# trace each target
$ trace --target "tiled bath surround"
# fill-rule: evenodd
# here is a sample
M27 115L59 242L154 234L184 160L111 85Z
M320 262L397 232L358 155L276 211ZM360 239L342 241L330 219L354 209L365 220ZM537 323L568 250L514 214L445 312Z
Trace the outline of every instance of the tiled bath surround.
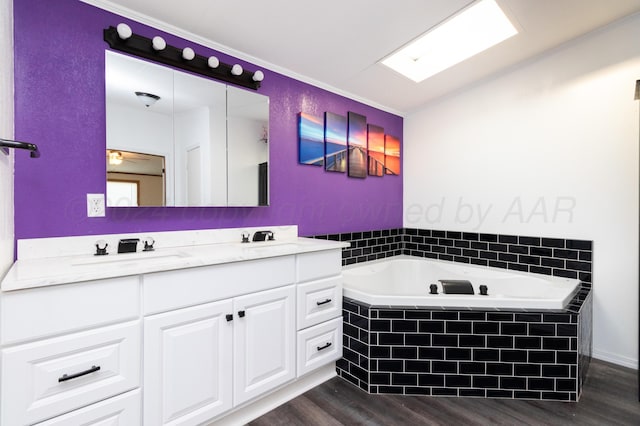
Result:
M514 270L570 278L578 278L586 284L591 285L592 242L583 240L475 233L417 229L413 228L395 228L391 229L314 236L317 238L351 242L351 247L343 249L343 266L402 254L420 257Z
M317 236L319 238L352 242L350 247L343 250L343 266L401 254L571 278L579 278L582 282L580 290L564 310L554 311L442 309L411 306L406 307L372 306L350 299L344 300L344 358L337 363L338 374L368 392L444 396L464 396L539 399L574 401L578 400L591 357L592 303L591 291L592 241L400 228L395 229Z

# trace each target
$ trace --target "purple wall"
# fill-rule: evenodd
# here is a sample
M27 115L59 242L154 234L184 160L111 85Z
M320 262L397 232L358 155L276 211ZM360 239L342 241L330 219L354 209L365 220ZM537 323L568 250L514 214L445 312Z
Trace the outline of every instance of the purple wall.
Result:
M96 234L298 224L301 235L336 233L398 227L402 226L402 176L369 177L364 180L349 178L344 174L324 172L320 167L297 165L297 113L301 111L318 114L328 111L343 114L352 111L366 116L368 122L383 127L387 133L402 137L402 118L267 70L260 93L270 97L270 134L271 206L255 208L108 208L105 218L86 218L86 193L105 193L105 118L104 51L109 48L102 38L102 29L126 21L135 33L150 37L161 34L170 45L183 46L186 41L75 0L15 0L15 139L37 143L43 155L38 159L31 159L26 152L17 152L15 163L15 239ZM215 54L224 62L242 64L245 69L254 70L258 67L191 43L201 55Z

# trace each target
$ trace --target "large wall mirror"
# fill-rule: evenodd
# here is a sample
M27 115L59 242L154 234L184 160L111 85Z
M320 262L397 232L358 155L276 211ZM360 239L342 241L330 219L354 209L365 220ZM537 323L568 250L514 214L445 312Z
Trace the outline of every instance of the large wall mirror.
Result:
M106 101L106 147L107 205L111 207L126 206L253 206L268 205L269 111L269 98L263 95L106 50L105 67Z

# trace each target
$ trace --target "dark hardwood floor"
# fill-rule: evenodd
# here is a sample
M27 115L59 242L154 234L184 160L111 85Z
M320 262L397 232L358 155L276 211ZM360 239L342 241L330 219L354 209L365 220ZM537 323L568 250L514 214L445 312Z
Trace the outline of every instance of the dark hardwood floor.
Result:
M576 403L540 401L464 398L383 395L370 395L342 379L336 377L294 399L250 423L251 426L296 425L565 425L569 424L586 425L640 425L640 404L638 400L637 371L593 359L591 363L580 401Z

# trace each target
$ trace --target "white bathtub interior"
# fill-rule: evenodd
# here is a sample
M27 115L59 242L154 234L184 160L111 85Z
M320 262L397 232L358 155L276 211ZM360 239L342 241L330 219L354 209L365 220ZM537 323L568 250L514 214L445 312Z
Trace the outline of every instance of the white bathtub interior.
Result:
M490 308L533 309L562 309L572 298L579 288L580 280L528 273L406 256L397 256L389 258L347 266L343 270L344 296L373 305L390 305L413 306ZM442 279L470 280L474 289L475 295L461 295L443 294L442 287L438 280ZM485 285L489 288L487 297L480 295L480 285ZM438 295L429 294L430 284L437 284Z

